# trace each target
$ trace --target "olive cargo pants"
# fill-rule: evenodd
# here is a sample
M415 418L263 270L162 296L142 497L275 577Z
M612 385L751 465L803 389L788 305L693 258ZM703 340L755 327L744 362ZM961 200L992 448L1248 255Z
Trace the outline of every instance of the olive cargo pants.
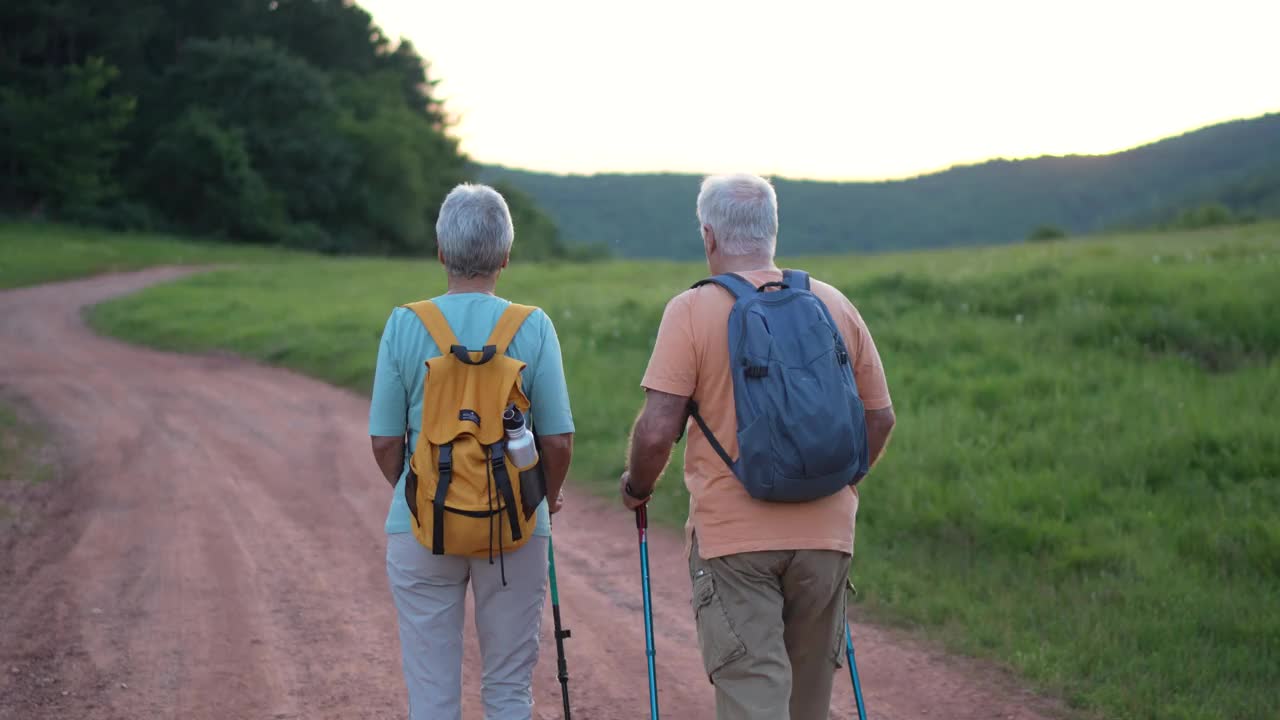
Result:
M689 559L697 633L705 668L716 689L717 720L828 720L834 672L843 665L845 638L844 632L850 556L841 552L818 550L772 551L743 553L706 560L700 558L695 537Z

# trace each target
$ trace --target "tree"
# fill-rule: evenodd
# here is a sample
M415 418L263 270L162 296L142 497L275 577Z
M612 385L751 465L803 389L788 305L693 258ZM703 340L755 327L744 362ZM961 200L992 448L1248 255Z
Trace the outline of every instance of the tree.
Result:
M337 252L427 253L434 247L433 229L439 204L452 187L473 173L453 136L423 59L409 42L393 43L352 0L171 0L165 3L128 0L10 0L0 5L0 210L40 208L53 214L120 224L158 220L174 229ZM528 242L527 248L557 246L549 219L529 209L529 236L544 234L549 240Z
M1055 225L1039 225L1028 234L1027 239L1030 242L1042 242L1055 240L1065 238L1067 233Z
M113 93L111 87L118 76L118 70L100 58L90 58L82 64L70 65L51 75L44 92L34 92L11 86L0 88L0 152L7 160L5 197L8 203L37 208L47 203L54 209L72 213L93 207L116 194L120 187L110 171L122 146L122 133L133 116L135 103L132 97Z
M510 210L515 228L516 236L512 252L513 260L530 260L561 259L569 257L569 251L562 241L555 223L533 201L528 195L512 186L500 184L494 187L504 196Z
M1196 229L1234 224L1236 219L1230 209L1220 203L1214 202L1181 211L1171 225L1175 229Z
M467 178L467 169L452 139L436 131L407 105L400 102L386 102L385 97L399 94L400 78L390 71L382 71L372 76L348 77L338 82L338 93L343 110L338 127L358 158L353 169L350 190L344 198L342 215L345 231L360 236L360 245L380 252L397 253L431 252L434 247L434 225L440 202L453 186Z
M331 222L349 183L354 156L337 129L339 109L327 77L314 67L262 40L219 39L188 42L165 76L164 91L144 108L149 120L194 106L203 108L223 126L241 132L253 166L272 190L280 194L290 218Z
M159 132L156 143L147 157L146 189L160 210L172 221L200 233L212 233L251 240L270 240L278 237L285 217L283 202L269 191L265 182L254 169L241 131L221 127L211 113L193 105L181 116Z

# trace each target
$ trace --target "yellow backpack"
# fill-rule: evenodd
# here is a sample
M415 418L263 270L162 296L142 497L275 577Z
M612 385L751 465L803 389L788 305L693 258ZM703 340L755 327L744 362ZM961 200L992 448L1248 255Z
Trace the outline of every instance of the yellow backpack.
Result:
M416 313L442 354L426 361L427 371L424 383L422 426L411 459L405 489L415 537L434 553L480 557L518 548L528 541L536 521L536 507L541 498L522 497L538 490L521 486L518 468L506 457L503 412L512 404L527 416L530 404L522 388L521 373L526 364L505 355L509 345L526 318L537 308L513 304L504 311L483 349L474 352L459 344L441 310L429 300L405 305Z

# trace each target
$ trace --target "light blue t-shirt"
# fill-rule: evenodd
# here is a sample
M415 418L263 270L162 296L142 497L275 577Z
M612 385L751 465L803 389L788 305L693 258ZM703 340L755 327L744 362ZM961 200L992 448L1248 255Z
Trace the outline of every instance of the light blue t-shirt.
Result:
M395 488L385 526L387 534L411 532L411 519L404 493L408 462L421 428L425 360L442 354L415 313L407 308L397 308L392 311L382 334L371 401L369 431L371 436L408 436L404 471ZM541 435L566 434L574 430L559 341L550 318L538 309L522 325L508 348L508 355L527 364L522 374L522 386L530 402L534 430ZM485 343L510 301L482 293L461 293L441 296L433 299L444 315L460 344L478 349ZM537 509L535 535L550 536L550 515L546 500Z

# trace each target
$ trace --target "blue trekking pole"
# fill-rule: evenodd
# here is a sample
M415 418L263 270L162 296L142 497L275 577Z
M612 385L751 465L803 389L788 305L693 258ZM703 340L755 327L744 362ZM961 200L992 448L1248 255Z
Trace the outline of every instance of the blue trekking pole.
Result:
M563 706L563 720L570 720L571 716L568 683L569 678L564 648L564 640L572 636L570 630L562 627L555 564L555 559L552 538L548 537L549 579L557 654L558 676L561 687Z
M635 510L639 541L643 592L643 604L650 704L650 720L659 720L659 712L655 665L655 655L648 555L647 538L647 515L646 506L642 505Z
M854 647L851 635L850 626L846 618L846 653L848 666L856 701L858 716L859 720L867 720L866 712L855 659Z

